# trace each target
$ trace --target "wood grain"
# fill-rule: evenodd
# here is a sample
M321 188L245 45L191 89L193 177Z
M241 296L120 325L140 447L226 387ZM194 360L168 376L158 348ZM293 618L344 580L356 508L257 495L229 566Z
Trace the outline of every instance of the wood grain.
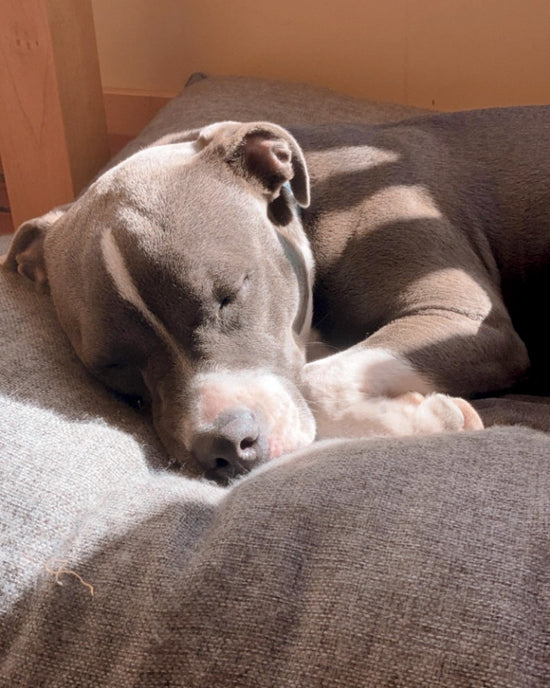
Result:
M16 226L26 219L43 213L55 206L70 201L109 157L104 109L90 0L3 0L0 33L0 149L13 222Z

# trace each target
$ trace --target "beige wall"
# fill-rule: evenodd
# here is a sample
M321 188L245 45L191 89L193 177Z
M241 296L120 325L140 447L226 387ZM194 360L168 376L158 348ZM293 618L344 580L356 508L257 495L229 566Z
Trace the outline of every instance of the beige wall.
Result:
M271 3L265 0L93 0L99 52L104 88L143 91L156 94L174 94L194 70L220 74L242 74L289 79L327 86L352 94L441 109L453 109L513 104L550 103L550 0L280 0Z

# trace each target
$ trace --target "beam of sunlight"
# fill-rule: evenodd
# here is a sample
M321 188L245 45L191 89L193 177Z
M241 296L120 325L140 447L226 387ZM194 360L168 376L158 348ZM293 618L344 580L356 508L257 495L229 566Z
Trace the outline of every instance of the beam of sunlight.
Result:
M364 216L375 216L385 223L414 220L431 219L438 219L443 216L436 203L427 189L421 185L392 185L381 189L365 200L364 209Z

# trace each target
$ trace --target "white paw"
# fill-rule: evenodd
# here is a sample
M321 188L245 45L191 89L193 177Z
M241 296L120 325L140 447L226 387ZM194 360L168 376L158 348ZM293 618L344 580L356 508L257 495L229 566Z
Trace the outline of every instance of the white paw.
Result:
M429 393L428 384L407 362L384 350L360 348L345 351L308 364L304 368L303 391L317 422L317 438L390 436L424 434L475 429L482 429L483 425L477 413L467 401L437 393ZM408 389L420 389L422 393L405 391Z

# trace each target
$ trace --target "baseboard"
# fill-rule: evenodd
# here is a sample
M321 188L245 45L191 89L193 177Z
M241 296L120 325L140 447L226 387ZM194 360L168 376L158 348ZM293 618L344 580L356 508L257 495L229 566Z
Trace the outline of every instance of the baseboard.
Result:
M110 136L134 137L175 94L161 93L163 94L134 91L116 90L104 90L104 99L108 132Z

